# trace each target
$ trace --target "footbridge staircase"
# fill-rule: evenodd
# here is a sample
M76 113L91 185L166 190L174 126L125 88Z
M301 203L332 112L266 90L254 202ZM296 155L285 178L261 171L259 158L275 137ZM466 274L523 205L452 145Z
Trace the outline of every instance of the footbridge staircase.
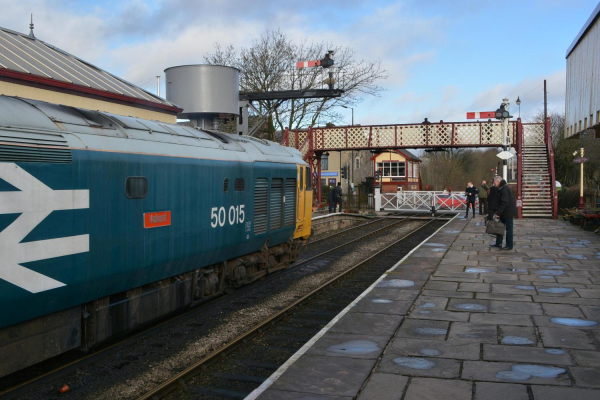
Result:
M498 121L456 122L425 122L418 124L376 125L366 126L347 126L324 128L309 128L305 130L285 130L281 144L298 149L311 168L316 205L321 204L321 157L324 152L335 151L386 149L420 149L474 147L503 147L503 134L502 123ZM517 155L517 206L520 217L544 217L557 218L557 197L555 185L554 163L549 120L544 123L522 123L520 119L509 122L506 137L507 145L515 148Z

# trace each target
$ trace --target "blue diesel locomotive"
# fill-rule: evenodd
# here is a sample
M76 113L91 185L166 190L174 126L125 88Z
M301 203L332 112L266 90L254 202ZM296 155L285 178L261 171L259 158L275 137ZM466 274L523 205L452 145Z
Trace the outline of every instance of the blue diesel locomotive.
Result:
M1 376L70 349L87 348L167 314L251 282L294 262L303 243L310 235L312 189L309 169L297 150L252 137L234 135L0 95L0 332Z

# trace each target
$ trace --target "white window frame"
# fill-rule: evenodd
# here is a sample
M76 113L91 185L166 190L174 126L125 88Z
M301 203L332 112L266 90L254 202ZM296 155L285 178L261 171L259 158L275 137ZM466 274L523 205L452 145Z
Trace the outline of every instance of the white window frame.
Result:
M378 162L377 165L377 170L382 170L382 177L387 178L405 178L406 180L406 162L400 161L393 161L391 162ZM404 165L404 175L392 175L391 172L393 168L392 168L395 163L396 165L396 170L400 170L399 169L400 164ZM386 175L386 166L388 166L389 175Z

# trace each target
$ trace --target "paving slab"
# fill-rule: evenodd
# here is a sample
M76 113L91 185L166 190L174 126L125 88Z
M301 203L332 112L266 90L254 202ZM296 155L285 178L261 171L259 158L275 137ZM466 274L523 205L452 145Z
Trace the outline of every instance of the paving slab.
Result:
M464 361L461 377L464 379L469 379L479 381L486 381L512 383L518 383L554 385L571 385L571 381L568 375L567 368L559 366L540 365L529 363L525 364L481 361Z
M315 356L305 355L292 364L272 385L271 389L327 395L348 396L356 396L361 387L368 377L375 363L375 360L369 360L339 357Z
M399 315L389 314L357 313L348 313L340 319L329 331L333 332L353 334L372 335L381 335L392 336L402 321L403 317Z
M573 350L571 353L574 359L578 365L583 366L600 367L600 351Z
M529 400L529 397L526 385L518 384L501 383L479 382L476 385L474 400Z
M418 339L402 338L397 337L393 340L390 346L386 349L386 353L390 353L405 356L447 358L462 360L479 360L480 356L480 343L468 342L458 340L450 341L442 341Z
M373 373L363 389L358 396L358 400L400 400L404 393L405 388L408 382L409 378L405 376L400 376L393 374L377 373Z
M436 400L461 399L470 400L472 395L472 383L463 381L427 378L415 378L411 380L404 400Z
M521 347L506 345L501 345L483 344L483 359L487 361L512 361L522 363L568 365L574 365L568 352L561 349L551 349L536 347Z
M403 356L396 354L388 353L383 356L376 369L379 372L394 374L416 376L436 377L441 378L458 378L460 375L460 370L461 364L458 360L428 357L417 357Z
M269 390L258 397L261 400L347 400L354 398L350 396L336 396L322 395L312 394L304 392L297 392L278 390Z
M532 388L533 400L598 400L600 397L600 390L585 389L579 388L568 388L551 386L534 386Z

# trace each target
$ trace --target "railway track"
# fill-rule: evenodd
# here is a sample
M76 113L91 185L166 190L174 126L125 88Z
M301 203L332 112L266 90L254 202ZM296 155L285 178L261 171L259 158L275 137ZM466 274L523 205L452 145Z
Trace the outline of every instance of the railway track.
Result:
M308 266L311 270L316 270L321 266L327 265L328 260L336 258L336 253L351 245L356 245L367 240L375 235L380 235L390 229L410 220L407 219L396 219L379 218L372 221L345 229L309 243L307 250L296 263L289 268L278 273L270 275L258 282L239 289L231 294L219 297L166 319L141 331L126 336L107 346L98 349L84 356L71 356L57 366L43 367L39 368L47 371L13 385L0 392L0 399L16 399L27 393L36 385L49 384L60 378L76 372L80 368L95 362L107 356L129 342L158 333L164 328L178 320L191 314L201 312L208 307L216 307L239 296L243 296L245 292L254 289L259 285L268 285L273 280L297 270ZM320 258L324 258L324 263L314 267L310 267L310 263Z
M335 316L415 246L427 237L443 223L436 219L425 223L416 229L357 263L349 269L318 287L297 300L273 316L241 335L225 346L216 350L151 391L142 396L138 400L173 399L206 399L221 398L242 399L255 389L319 331Z

